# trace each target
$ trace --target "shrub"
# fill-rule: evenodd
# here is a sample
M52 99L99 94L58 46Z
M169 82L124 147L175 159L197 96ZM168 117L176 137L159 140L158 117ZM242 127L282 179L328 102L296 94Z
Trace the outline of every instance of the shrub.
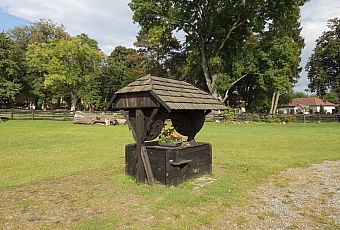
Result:
M261 122L261 118L260 115L256 114L250 114L246 115L248 121L255 122Z
M280 121L279 117L275 115L269 115L265 117L265 122L270 123L279 123Z
M282 121L283 122L289 123L293 123L296 122L296 117L292 115L285 115L281 118L283 118Z
M224 120L229 121L231 121L235 119L236 117L236 115L233 109L229 107L228 106L226 110L224 110L223 114Z

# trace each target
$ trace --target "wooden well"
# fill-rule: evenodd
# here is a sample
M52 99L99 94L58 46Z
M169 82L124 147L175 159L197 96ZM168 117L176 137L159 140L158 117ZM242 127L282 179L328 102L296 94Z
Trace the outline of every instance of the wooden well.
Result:
M155 77L148 75L137 80L115 93L109 104L109 109L122 111L126 116L130 128L136 143L127 145L125 153L126 157L126 174L136 177L137 183L144 183L146 178L151 185L155 184L155 179L163 184L172 185L177 185L183 181L203 174L211 171L211 145L207 143L199 143L195 142L195 136L203 126L205 117L212 110L222 110L226 108L222 103L211 95L195 87L188 83L171 79ZM176 131L182 135L187 136L189 144L177 147L166 147L160 146L155 142L148 142L158 137L164 125L165 119L171 119L173 125Z
M212 150L211 145L207 143L197 142L193 145L189 146L167 147L161 146L156 142L147 142L146 147L151 167L155 180L168 186L176 186L186 180L208 173L212 172ZM135 165L134 161L136 153L136 144L128 144L125 148L125 163L126 161L125 170L126 174L136 177Z

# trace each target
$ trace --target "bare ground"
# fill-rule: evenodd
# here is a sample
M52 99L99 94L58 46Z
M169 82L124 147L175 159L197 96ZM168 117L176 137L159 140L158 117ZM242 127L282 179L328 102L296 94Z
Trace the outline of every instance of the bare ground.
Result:
M112 176L115 172L112 170L100 171L94 170L90 172L75 175L37 183L19 188L8 189L0 192L0 229L31 229L39 229L43 228L48 229L65 228L70 228L72 225L93 219L102 219L109 218L111 214L116 212L129 214L128 212L139 202L140 198L138 195L124 191L123 185L119 185L119 190L112 184Z
M249 198L246 206L240 207L235 207L230 209L220 217L201 229L340 229L340 161L327 161L320 164L315 164L307 168L292 168L274 177L267 183L249 192Z
M114 169L103 171L93 171L58 179L41 182L17 188L11 188L0 192L0 229L42 229L69 228L83 222L93 219L104 220L111 217L113 213L120 213L119 217L124 217L123 225L119 225L120 221L113 225L117 229L129 229L129 222L134 222L157 229L157 213L150 213L148 205L137 193L131 193L130 188L124 188L124 183L119 184L117 189L112 182L112 175L118 172ZM213 220L206 225L197 227L197 229L340 229L340 161L327 161L307 168L292 168L274 177L267 183L249 192L249 196L245 206L229 208L217 218ZM215 182L216 178L209 180L198 179L192 182L196 190ZM143 217L135 215L139 212ZM133 209L133 215L129 214Z

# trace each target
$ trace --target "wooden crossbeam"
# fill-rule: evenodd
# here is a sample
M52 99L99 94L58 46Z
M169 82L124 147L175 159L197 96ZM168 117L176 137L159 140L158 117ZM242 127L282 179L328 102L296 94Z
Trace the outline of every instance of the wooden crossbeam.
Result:
M159 110L155 108L152 113L147 124L144 124L145 117L143 111L139 109L136 110L136 127L134 128L128 116L125 111L121 111L124 116L136 142L136 178L138 183L143 183L146 175L149 185L153 186L155 185L155 181L152 170L150 162L146 148L144 144L146 134L152 123L153 119L156 115Z

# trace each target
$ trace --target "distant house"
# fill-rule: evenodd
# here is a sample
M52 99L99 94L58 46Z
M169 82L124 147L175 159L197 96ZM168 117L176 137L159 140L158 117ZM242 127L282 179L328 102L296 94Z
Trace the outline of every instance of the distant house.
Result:
M279 113L288 114L308 114L323 113L330 114L335 113L335 110L336 104L330 102L316 97L309 97L307 98L296 98L292 99L290 103L287 105L280 107L278 110Z

